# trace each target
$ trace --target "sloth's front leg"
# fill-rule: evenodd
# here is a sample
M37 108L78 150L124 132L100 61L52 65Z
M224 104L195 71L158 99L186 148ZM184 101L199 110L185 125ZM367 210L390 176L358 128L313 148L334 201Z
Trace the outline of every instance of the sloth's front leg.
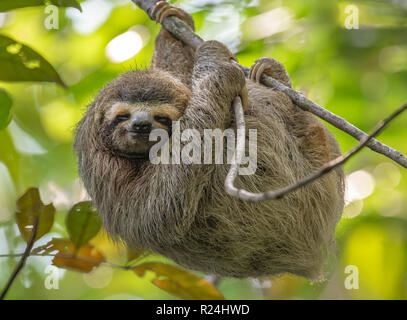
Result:
M248 93L245 84L246 81L242 70L238 63L236 58L230 50L223 44L217 41L207 41L197 49L195 57L195 64L193 74L193 94L201 95L205 96L206 101L216 109L220 107L230 113L232 102L236 96L241 96L243 109L247 107Z
M176 78L182 81L186 86L190 87L191 85L192 70L194 65L194 60L195 50L170 34L165 28L161 28L160 32L156 39L155 44L156 44L152 63L152 68L166 71ZM194 21L191 15L179 8L170 5L164 1L161 1L156 4L151 14L155 18L157 22L162 23L165 18L169 16L175 16L177 17L186 23L194 30Z

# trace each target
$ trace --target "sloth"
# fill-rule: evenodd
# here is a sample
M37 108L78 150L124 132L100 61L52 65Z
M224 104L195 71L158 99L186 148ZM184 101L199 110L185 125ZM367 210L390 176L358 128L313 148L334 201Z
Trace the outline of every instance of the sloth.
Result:
M187 268L209 274L236 278L271 276L287 273L318 280L324 272L328 254L335 249L334 231L344 205L344 177L342 169L337 169L315 181L277 200L260 202L243 201L227 194L224 189L224 181L230 166L226 164L152 164L147 155L155 142L149 141L149 134L156 128L170 133L167 143L171 143L172 122L177 120L181 130L193 128L201 132L206 129L224 129L236 127L231 104L236 96L242 97L247 130L257 129L257 169L254 174L237 176L236 187L255 192L280 189L316 171L324 164L341 154L338 144L333 136L315 116L300 109L283 93L260 84L259 79L264 72L291 88L290 78L281 63L271 58L260 58L254 64L247 79L229 49L217 41L207 41L195 50L162 29L157 38L151 68L146 70L133 70L121 75L105 86L94 100L77 126L74 148L78 156L79 173L90 196L102 219L104 228L112 238L122 241L129 247L160 254ZM169 15L176 15L194 29L194 22L189 13L160 1L154 9L152 16L159 22Z

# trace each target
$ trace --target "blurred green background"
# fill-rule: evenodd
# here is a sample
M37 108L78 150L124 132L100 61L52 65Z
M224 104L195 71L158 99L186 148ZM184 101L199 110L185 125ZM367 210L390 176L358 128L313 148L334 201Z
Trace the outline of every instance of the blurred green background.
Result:
M130 69L149 66L159 26L129 0L81 0L82 12L74 8L58 8L58 29L48 30L44 23L48 15L41 6L0 13L0 33L18 40L36 50L55 67L68 89L52 83L28 82L0 82L0 88L7 90L13 101L11 121L7 128L0 131L0 254L23 252L25 245L15 224L15 200L30 186L39 186L44 203L53 202L57 209L56 222L51 232L37 243L44 244L53 237L67 236L64 221L67 210L75 203L87 197L78 179L76 159L72 151L73 130L87 105L107 81ZM296 89L304 92L312 100L368 132L380 120L407 101L407 1L301 1L244 0L236 1L208 0L172 1L194 15L198 33L206 40L215 39L226 43L236 54L241 64L249 66L260 56L274 57L285 65ZM322 283L312 283L302 278L286 275L271 279L254 280L222 279L219 288L227 299L407 299L407 171L383 156L365 149L345 166L347 176L346 209L337 230L338 258L329 260L330 279ZM102 266L89 275L60 269L59 290L47 290L44 285L49 257L31 257L10 291L8 299L148 299L175 298L150 284L151 276L140 278L130 272ZM407 155L407 114L402 114L378 138ZM120 263L125 260L125 250L115 246L101 233L91 242L106 254L110 262ZM18 259L0 257L0 288L6 282ZM359 279L358 289L345 289L345 267L357 266ZM330 126L344 152L356 145L356 140L337 129ZM349 15L349 4L358 7L359 29L346 29L345 24ZM148 259L166 261L158 256Z

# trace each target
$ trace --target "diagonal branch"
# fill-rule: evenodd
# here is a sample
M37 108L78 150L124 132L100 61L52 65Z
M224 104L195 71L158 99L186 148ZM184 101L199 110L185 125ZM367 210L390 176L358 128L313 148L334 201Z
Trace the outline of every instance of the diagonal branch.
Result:
M324 165L321 169L297 182L286 187L273 191L268 191L261 193L252 193L243 189L239 189L234 186L234 182L237 176L239 163L244 155L245 133L245 125L243 120L243 115L241 101L240 97L236 97L233 103L234 110L237 118L241 121L238 122L239 129L237 139L236 149L233 162L225 180L225 189L228 194L239 198L243 200L256 202L261 201L279 199L288 193L293 191L310 183L321 177L336 168L342 165L369 143L370 140L384 129L386 125L407 109L407 103L401 107L384 120L377 125L370 135L363 137L358 145L345 154L334 159Z
M27 259L29 257L37 235L39 221L39 217L37 216L34 221L32 230L31 235L26 248L18 263L8 281L5 287L1 293L0 296L0 300L4 299L11 286L15 280L17 276L24 266Z
M370 136L342 118L334 114L308 99L300 93L284 85L277 80L269 76L263 74L260 81L265 85L283 92L288 95L297 106L303 110L307 111L319 117L339 129L347 133L359 141L365 139ZM173 34L174 36L195 49L204 41L198 36L181 20L174 16L169 16L164 19L163 24L164 28ZM407 157L398 151L374 139L369 139L365 145L375 152L380 153L391 159L407 169ZM151 19L156 20L151 14L157 0L131 0L149 15ZM245 73L248 74L249 68L241 66Z

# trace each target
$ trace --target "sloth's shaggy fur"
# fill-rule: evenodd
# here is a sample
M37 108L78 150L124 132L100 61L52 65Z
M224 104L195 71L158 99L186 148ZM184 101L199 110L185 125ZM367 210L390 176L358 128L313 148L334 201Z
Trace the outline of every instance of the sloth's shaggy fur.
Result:
M163 31L157 40L157 49L152 69L147 71L133 71L116 79L101 92L79 124L74 147L79 157L79 169L85 185L103 220L103 224L109 234L122 239L129 245L159 253L186 267L222 276L249 277L290 273L314 279L318 278L327 252L335 246L334 231L343 209L343 171L339 169L278 200L255 203L242 201L225 194L224 183L229 165L154 165L149 162L116 156L110 149L114 141L110 141L103 115L117 97L122 97L123 90L155 89L174 93L173 106L182 110L181 129L194 128L199 130L219 128L223 130L233 126L231 103L246 84L249 94L249 101L245 115L247 129L257 129L258 167L254 175L237 177L236 185L252 192L274 190L295 182L319 169L321 165L341 154L337 142L316 117L299 109L285 94L245 79L240 69L230 63L230 52L218 42L207 42L197 50L194 63L192 51ZM275 60L275 68L267 71L290 86L288 77L283 67ZM184 70L181 77L175 78L177 70ZM193 69L192 78L184 75Z

